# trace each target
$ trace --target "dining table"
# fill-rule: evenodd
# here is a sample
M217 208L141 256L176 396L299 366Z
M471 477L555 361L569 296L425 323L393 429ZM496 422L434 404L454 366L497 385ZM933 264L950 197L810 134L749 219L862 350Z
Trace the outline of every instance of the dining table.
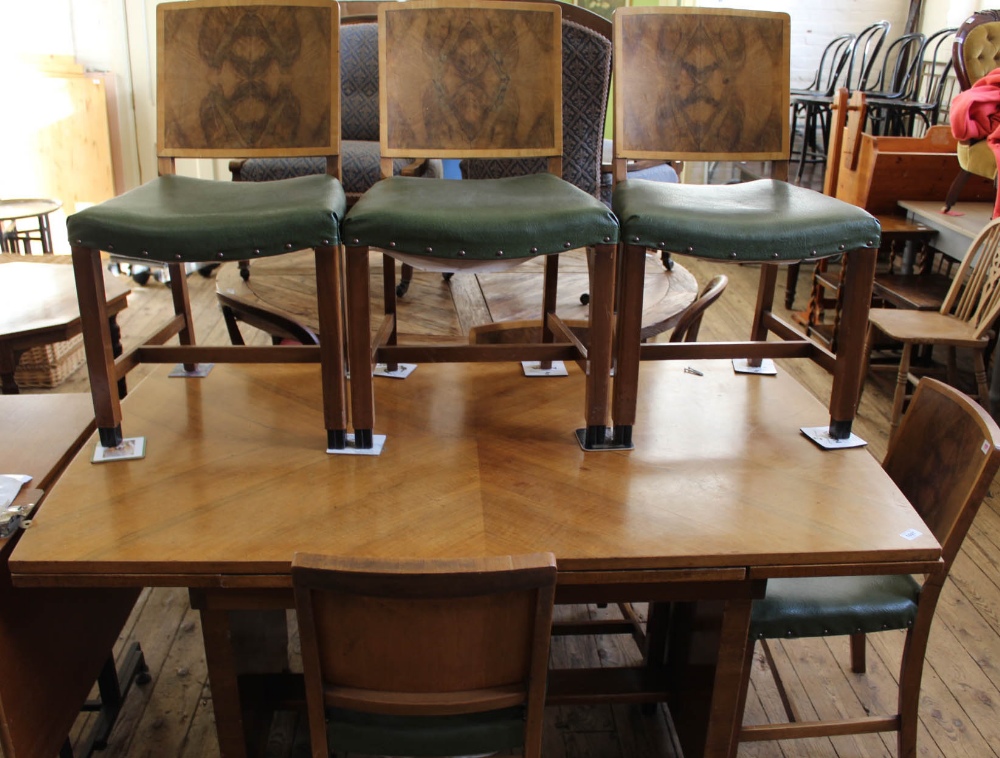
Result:
M13 582L20 587L99 590L156 586L186 587L201 618L221 755L245 757L263 697L301 698L301 675L245 668L237 655L233 620L248 610L282 615L293 606L290 565L296 551L355 557L437 559L552 551L558 562L558 603L650 602L642 664L625 667L551 669L547 704L665 702L686 756L730 756L736 748L738 692L752 604L772 577L923 572L938 565L941 547L905 498L865 448L822 450L800 431L827 422L827 408L783 370L776 376L737 374L728 360L647 362L641 366L634 451L584 453L573 431L582 421L584 382L575 364L566 377L524 378L517 363L421 365L407 380L379 379L376 430L388 436L381 456L338 456L324 452L320 368L309 364L220 364L205 378L172 378L161 366L123 400L123 433L145 438L145 455L138 459L92 464L96 436L84 445L11 555Z

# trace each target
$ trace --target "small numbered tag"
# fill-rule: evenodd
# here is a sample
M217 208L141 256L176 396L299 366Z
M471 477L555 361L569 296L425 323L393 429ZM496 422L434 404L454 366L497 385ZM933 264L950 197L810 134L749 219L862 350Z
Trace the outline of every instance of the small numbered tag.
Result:
M923 535L923 533L916 529L909 529L900 534L902 538L912 541Z
M990 442L988 440L984 440L983 444L981 449L982 449L983 454L986 454L990 452L991 446Z

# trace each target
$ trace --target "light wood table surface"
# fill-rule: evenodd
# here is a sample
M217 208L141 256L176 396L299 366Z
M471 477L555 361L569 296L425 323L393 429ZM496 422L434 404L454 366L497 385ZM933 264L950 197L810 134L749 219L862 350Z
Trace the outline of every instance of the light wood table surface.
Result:
M993 205L985 202L957 202L952 210L956 215L942 213L943 201L899 200L899 206L905 210L909 218L937 230L938 234L934 239L932 246L958 261L963 259L973 238L985 227L992 217Z
M697 362L704 376L687 374L679 362L643 363L633 452L583 453L572 432L581 422L583 379L573 365L568 378L524 379L517 364L424 364L407 380L382 380L378 432L389 436L381 457L325 455L318 367L218 365L206 380L167 379L163 367L125 398L123 428L126 436L147 436L147 456L142 460L92 465L93 438L71 465L10 561L16 582L27 587L187 586L202 618L222 755L244 756L242 702L228 632L229 609L291 607L289 564L295 551L389 558L430 558L552 551L558 557L560 602L682 601L693 605L692 651L710 651L698 664L653 657L640 669L552 671L549 702L667 700L687 755L728 755L740 717L734 710L751 606L768 577L857 573L908 573L926 570L939 559L939 546L908 503L865 449L823 452L800 434L799 427L825 425L829 412L790 377L735 376L728 361Z
M139 589L25 589L12 587L8 564L9 554L24 534L17 532L0 542L0 742L5 758L50 758L57 755L111 651L137 597ZM33 479L20 493L14 504L39 503L44 510L43 495L94 430L94 414L90 394L69 393L0 396L0 474L29 474Z
M0 384L3 394L16 394L18 390L14 377L21 353L34 347L66 340L82 332L73 270L68 257L48 256L44 261L15 255L0 255L0 335ZM120 332L117 326L117 314L125 308L130 290L122 280L105 273L108 315L118 355L120 351Z

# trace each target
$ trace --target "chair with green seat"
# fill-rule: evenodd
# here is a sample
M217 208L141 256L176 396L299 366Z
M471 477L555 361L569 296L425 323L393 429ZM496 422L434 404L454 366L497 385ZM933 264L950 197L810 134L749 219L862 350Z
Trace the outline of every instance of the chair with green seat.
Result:
M829 435L836 440L849 438L859 390L866 322L880 232L878 221L864 210L787 182L789 69L789 17L780 13L692 8L636 7L614 11L615 124L613 209L621 224L620 285L616 375L612 410L615 443L629 447L635 421L639 367L642 360L713 358L747 359L752 367L765 358L809 356L834 374ZM640 344L644 263L647 249L725 262L763 264L757 303L748 343ZM778 265L848 253L848 295L840 325L844 338L836 357L771 312ZM769 165L772 178L731 185L666 184L626 178L626 160L651 158L692 161L761 161ZM785 341L767 343L769 332Z
M373 364L407 361L576 360L585 365L587 390L583 444L588 448L600 447L607 435L615 245L619 229L611 212L597 199L559 177L562 151L561 42L560 5L457 0L453 3L410 2L384 5L379 11L380 37L381 148L383 177L350 209L342 228L346 246L349 355L351 367L352 423L357 448L372 448L374 420ZM489 270L513 265L545 256L545 286L538 306L543 326L541 343L518 345L466 345L401 346L396 344L395 260L431 271ZM390 176L390 159L400 154L416 158L547 157L549 173L492 179L454 181ZM558 253L585 247L591 251L592 285L588 345L584 345L555 314ZM369 247L384 250L385 317L372 340L369 311Z
M115 383L140 362L180 362L190 369L198 362L253 361L320 361L324 379L324 411L328 447L344 447L346 412L340 283L339 224L345 212L345 196L339 180L339 142L338 5L325 0L194 0L157 6L158 90L157 96L159 177L134 190L68 218L90 381L101 442L110 448L122 442L121 409ZM276 255L306 248L315 248L320 319L325 339L319 347L239 348L196 346L184 271L186 262L222 262ZM169 265L175 315L151 337L128 354L115 359L104 309L101 251ZM229 183L175 175L175 159L321 154L326 158L327 173L268 183ZM177 335L179 348L162 344Z
M966 395L935 379L923 378L897 437L882 465L942 546L942 562L920 585L911 575L806 577L769 579L764 599L754 602L740 699L745 703L756 641L760 640L780 687L790 723L743 726L740 741L774 740L891 731L897 731L898 756L916 756L920 684L928 638L939 594L966 534L1000 466L1000 427ZM804 637L851 636L852 669L859 674L865 670L865 634L888 630L906 630L900 670L897 713L822 722L799 722L777 675L766 640Z
M521 749L526 758L539 758L556 575L553 554L431 561L344 559L299 553L293 558L292 577L301 640L312 757L327 758L331 750L344 754L427 756L464 755Z

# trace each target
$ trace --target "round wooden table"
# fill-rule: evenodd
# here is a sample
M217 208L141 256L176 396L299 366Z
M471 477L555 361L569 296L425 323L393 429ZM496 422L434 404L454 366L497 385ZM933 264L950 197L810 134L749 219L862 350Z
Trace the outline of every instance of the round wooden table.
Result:
M16 253L20 244L24 245L24 252L30 254L30 241L37 241L41 243L43 253L49 254L53 252L51 233L48 216L62 206L61 202L48 199L8 199L0 201L0 224L33 217L37 218L38 229L17 231L16 226L13 231L0 233L0 241L3 252Z
M540 320L543 262L534 259L507 271L482 274L458 273L446 282L439 273L416 271L409 292L397 301L401 341L466 341L471 331L480 341L502 341L519 338L506 328L504 337L488 337L492 324L515 322L520 328L530 328L525 322ZM238 309L242 306L273 313L317 331L314 255L310 250L253 261L248 281L243 281L235 263L223 264L217 276L217 290L222 304ZM697 297L698 285L693 276L678 263L668 272L655 256L647 256L642 338L648 339L674 327L677 316ZM585 252L574 251L560 255L558 314L568 323L586 325L588 307L580 302L580 296L589 289ZM381 254L372 253L372 314L382 314Z

